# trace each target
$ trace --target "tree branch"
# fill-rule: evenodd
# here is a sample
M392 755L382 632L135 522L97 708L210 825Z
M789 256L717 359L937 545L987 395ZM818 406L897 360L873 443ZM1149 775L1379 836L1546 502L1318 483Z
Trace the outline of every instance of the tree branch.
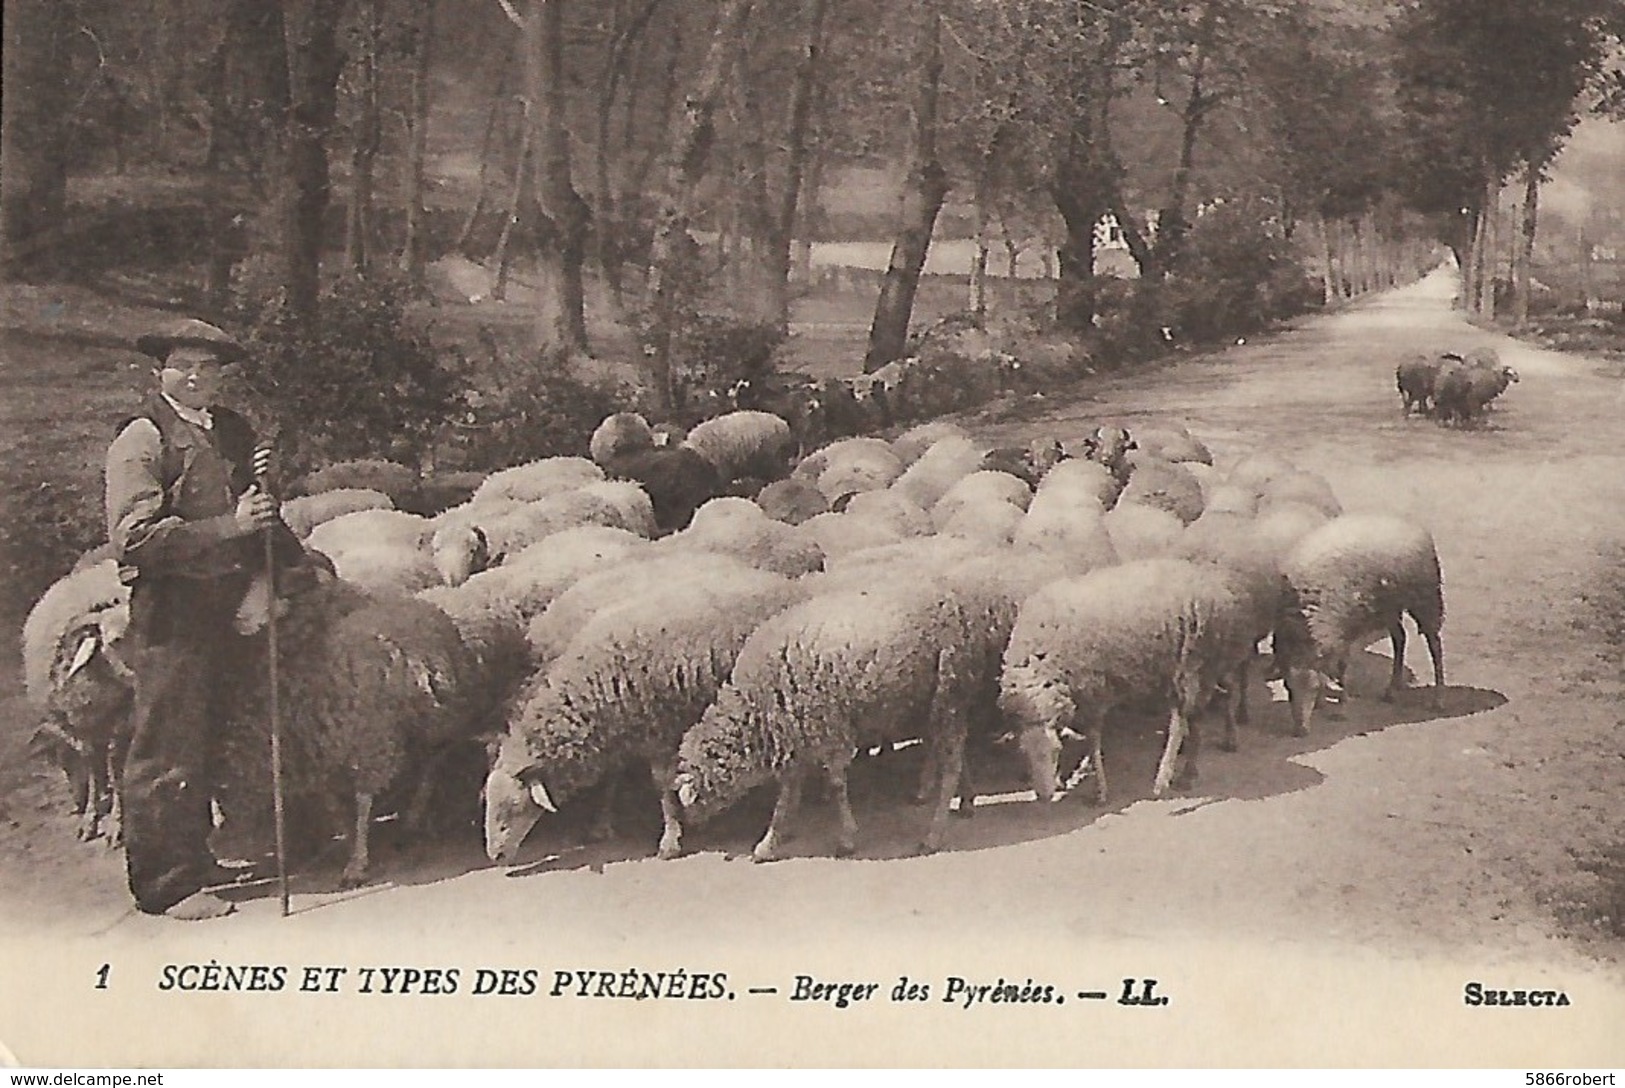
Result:
M509 0L495 0L501 8L508 19L515 27L523 29L525 25L525 20L515 9Z

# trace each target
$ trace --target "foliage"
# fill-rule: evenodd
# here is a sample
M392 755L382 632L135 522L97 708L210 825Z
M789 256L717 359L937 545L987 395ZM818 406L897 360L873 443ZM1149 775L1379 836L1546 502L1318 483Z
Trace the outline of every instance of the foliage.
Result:
M625 408L632 400L629 389L580 379L565 366L538 360L533 354L495 350L481 363L466 396L467 405L450 427L444 428L436 462L484 472L549 456L582 456L594 428L608 415Z
M344 277L324 290L321 323L307 330L293 319L282 292L254 287L252 277L236 301L236 323L245 330L252 362L242 377L256 414L279 431L279 453L289 470L300 471L329 461L366 457L388 457L413 465L429 452L440 429L464 404L465 369L461 359L448 355L405 318L405 285L388 279Z

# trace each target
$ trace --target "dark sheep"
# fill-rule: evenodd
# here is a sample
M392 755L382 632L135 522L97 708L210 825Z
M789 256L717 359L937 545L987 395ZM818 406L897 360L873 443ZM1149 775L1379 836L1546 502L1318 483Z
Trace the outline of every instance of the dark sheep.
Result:
M1510 384L1519 380L1517 372L1510 366L1493 367L1484 365L1466 364L1442 369L1436 383L1434 397L1434 415L1439 422L1466 425L1481 415L1488 405L1503 393Z
M724 482L715 468L699 453L685 446L663 448L655 447L635 450L610 459L603 467L610 478L634 481L641 485L650 498L657 528L662 534L680 531L688 525L695 511L706 502L724 494Z

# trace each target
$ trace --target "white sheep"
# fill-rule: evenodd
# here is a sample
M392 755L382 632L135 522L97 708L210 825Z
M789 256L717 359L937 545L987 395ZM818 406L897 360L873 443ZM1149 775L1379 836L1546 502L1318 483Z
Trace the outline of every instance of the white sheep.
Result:
M922 508L928 510L961 479L981 469L986 447L966 437L950 436L935 442L897 478L892 487L906 495Z
M730 497L711 501L700 508L687 529L664 538L651 547L650 552L662 554L702 551L735 556L755 567L788 576L794 576L823 568L823 550L801 528L771 519L754 503L744 499Z
M793 477L789 479L769 483L757 496L755 501L770 518L792 525L800 525L812 518L829 511L829 504L823 493L814 485L802 479Z
M129 588L119 580L116 561L108 559L69 573L51 585L30 610L24 624L22 646L25 688L30 705L41 716L33 745L52 754L68 779L75 813L80 819L77 834L82 841L97 837L115 811L117 774L122 755L121 736L126 734L133 676L117 645L128 627Z
M1168 738L1152 787L1157 797L1176 781L1174 766L1183 751L1186 763L1176 782L1182 785L1194 779L1200 740L1190 718L1221 682L1228 680L1227 731L1233 729L1234 701L1242 689L1234 674L1254 652L1261 600L1240 589L1243 579L1217 564L1171 559L1142 560L1051 583L1023 602L1005 654L999 701L1008 721L1017 726L1035 790L1042 801L1054 798L1061 738L1080 722L1089 741L1096 803L1105 803L1108 793L1100 742L1108 714L1128 704L1157 704L1169 715Z
M790 581L764 572L713 572L667 582L593 615L545 672L538 673L514 706L486 784L486 850L493 861L509 861L538 819L600 780L612 776L630 761L644 762L652 772L665 824L657 854L674 858L681 850L681 817L673 787L677 749L684 733L696 723L728 676L740 647L758 624L795 601L798 591ZM596 830L608 835L607 819Z
M940 440L951 437L969 439L970 435L959 424L945 420L932 420L915 426L905 431L891 443L891 448L906 466L911 465L930 448Z
M1445 681L1441 632L1444 614L1441 571L1432 536L1425 528L1400 518L1386 515L1347 515L1333 519L1301 539L1281 564L1289 587L1276 633L1276 649L1284 668L1296 735L1307 735L1313 710L1327 674L1341 684L1349 653L1371 638L1386 633L1392 645L1392 669L1384 700L1390 700L1404 688L1405 614L1409 613L1427 644L1435 673L1430 703L1437 708Z
M1181 466L1132 451L1130 455L1131 475L1119 498L1119 503L1135 503L1169 511L1187 525L1202 514L1204 500L1200 483Z
M797 443L788 422L772 413L747 410L726 413L704 421L694 427L683 441L684 446L697 452L711 464L724 482L748 478L770 481L781 479L789 473L797 448Z
M921 845L926 852L940 848L952 797L960 785L968 708L978 700L975 688L994 684L985 618L943 588L900 584L886 590L823 594L778 614L759 626L741 647L728 682L679 746L675 786L687 817L701 820L733 804L758 784L776 778L780 791L771 823L752 852L757 862L777 859L806 774L821 767L829 777L840 818L838 855L855 850L857 828L847 795L847 770L857 748L915 738L925 740L935 783L932 815Z
M1035 494L1035 499L1041 495L1053 497L1046 501L1055 501L1063 496L1074 502L1090 500L1102 511L1111 508L1116 503L1121 487L1110 471L1098 462L1083 458L1071 458L1058 463L1044 476Z
M606 417L593 432L589 440L589 455L594 463L607 470L616 459L630 453L646 451L655 448L653 432L646 419L640 414L633 412L619 412Z
M804 536L818 545L825 558L826 567L838 558L852 552L897 542L904 539L902 532L895 524L870 517L855 516L849 512L828 512L814 517L802 523L799 528Z
M905 494L895 489L887 489L860 493L851 496L845 505L844 513L852 517L869 518L894 527L905 537L927 535L934 531L931 515Z
M604 472L596 463L583 458L562 456L546 458L494 472L476 489L470 501L475 503L503 498L532 502L603 480Z
M932 522L939 531L959 513L961 506L1000 501L1015 506L1024 512L1030 504L1033 496L1031 487L1023 480L1009 473L982 469L965 476L948 489L930 510Z
M825 468L816 476L816 487L832 505L844 496L887 488L903 474L904 466L896 455L883 445L850 441L824 455Z
M1021 505L1001 499L982 499L955 504L950 515L939 524L939 535L946 537L956 537L988 546L1008 545L1012 542L1024 519L1026 512ZM943 504L939 502L937 509L941 509Z
M1185 526L1176 516L1164 510L1132 503L1120 503L1103 516L1102 521L1118 557L1124 561L1159 557L1173 554L1185 532Z
M308 496L341 489L362 489L380 492L388 496L393 506L400 507L407 505L419 489L421 481L417 472L406 465L384 459L359 459L337 462L311 472L295 483L291 490L297 494Z
M1272 506L1287 503L1296 503L1312 507L1329 517L1336 517L1344 512L1330 485L1324 478L1313 472L1299 470L1274 476L1262 485L1260 503L1260 509L1267 509Z
M545 609L532 619L526 631L532 659L538 668L545 668L563 652L585 624L598 612L672 582L713 576L724 579L753 577L759 571L736 557L704 551L662 552L652 547L635 552L603 567L587 572L555 596Z
M863 458L888 455L895 457L891 444L880 438L858 436L838 440L813 451L801 459L792 471L792 478L814 483L833 461L855 455Z
M343 488L324 491L291 499L281 504L281 517L292 533L302 541L319 525L344 515L366 510L392 508L393 503L387 494L374 489Z
M1031 548L1064 557L1080 573L1117 562L1119 558L1104 523L1102 511L1091 500L1075 501L1061 489L1046 491L1042 486L1012 536L1013 546Z

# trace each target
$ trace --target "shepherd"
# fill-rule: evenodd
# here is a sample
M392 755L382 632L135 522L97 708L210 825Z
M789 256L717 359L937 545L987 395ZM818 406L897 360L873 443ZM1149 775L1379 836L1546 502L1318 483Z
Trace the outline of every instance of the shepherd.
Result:
M278 505L262 483L273 471L273 457L243 416L216 403L233 368L244 360L246 349L222 329L194 318L137 339L137 350L155 360L155 389L139 414L121 424L106 457L106 516L122 579L131 588L128 639L134 682L134 707L122 781L123 834L129 886L138 910L194 921L229 914L235 905L210 890L237 875L211 854L213 753L230 694L228 657L237 638L232 619L253 575L265 567L267 536L276 567L306 567L306 552L280 518Z

